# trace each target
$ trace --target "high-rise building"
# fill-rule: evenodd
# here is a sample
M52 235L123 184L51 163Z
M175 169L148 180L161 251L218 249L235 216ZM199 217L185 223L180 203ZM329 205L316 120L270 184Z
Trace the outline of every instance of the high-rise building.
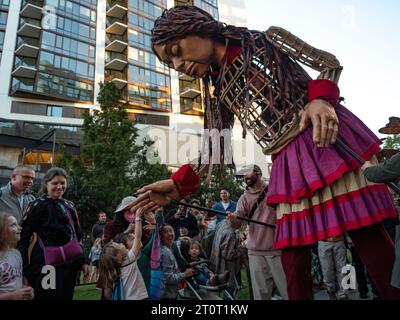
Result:
M163 162L176 167L197 156L201 145L204 110L202 99L203 90L200 81L174 71L160 63L152 51L150 37L154 21L166 8L182 4L196 5L219 19L218 0L0 0L0 177L9 175L1 169L11 168L20 163L31 164L41 171L47 169L55 159L55 144L60 141L73 149L78 146L82 138L81 129L84 114L99 108L96 98L99 91L99 82L112 81L123 91L124 97L129 104L129 117L138 123L140 139L148 135L157 141L156 147Z
M199 133L202 127L203 109L201 99L201 89L199 81L178 74L158 61L151 49L150 36L154 21L165 9L178 3L172 0L0 0L0 168L11 168L19 163L35 164L38 170L48 167L54 156L54 146L43 143L43 136L51 137L49 131L56 129L56 141L78 146L82 137L80 128L83 122L83 114L99 108L96 98L100 81L113 81L117 87L123 90L125 99L129 102L129 117L139 123L141 137L148 135L159 138L158 143L165 146L178 139L179 132L189 128L183 137L195 138L199 146ZM218 18L217 0L194 0L190 4L198 5ZM167 164L180 165L172 149L160 155Z

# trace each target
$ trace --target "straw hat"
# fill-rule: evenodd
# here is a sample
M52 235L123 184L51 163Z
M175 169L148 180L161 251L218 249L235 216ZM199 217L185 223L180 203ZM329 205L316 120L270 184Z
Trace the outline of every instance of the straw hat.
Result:
M123 211L131 205L136 199L136 197L132 196L128 196L124 198L123 198L120 204L119 204L114 212L115 213L117 213Z

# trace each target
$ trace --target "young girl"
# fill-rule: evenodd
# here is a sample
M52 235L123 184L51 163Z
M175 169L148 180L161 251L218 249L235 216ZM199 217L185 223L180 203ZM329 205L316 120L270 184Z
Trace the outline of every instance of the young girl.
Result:
M141 244L142 228L142 216L143 210L139 209L136 213L135 222L135 234L133 237L133 241L129 241L129 236L126 247L123 243L118 243L111 241L104 246L100 255L99 274L99 282L103 284L105 291L104 295L107 300L111 300L112 290L115 286L119 276L122 280L123 294L123 300L142 300L148 298L148 296L144 281L137 265L137 260L140 254L142 243Z
M189 248L188 253L189 257L188 261L190 266L194 268L198 272L193 276L196 282L201 285L205 285L214 286L220 284L226 283L229 277L229 270L221 274L214 274L208 267L207 262L211 261L202 259L202 250L200 242L196 241L192 241Z
M89 254L89 259L91 260L92 266L92 271L89 280L89 282L96 281L97 281L98 275L98 267L101 250L101 238L97 238L94 242Z
M18 241L20 240L20 233L21 229L15 217L7 213L0 213L0 300L24 300L33 299L34 295L33 287L27 286L23 286L22 263L22 258L20 252L15 249Z

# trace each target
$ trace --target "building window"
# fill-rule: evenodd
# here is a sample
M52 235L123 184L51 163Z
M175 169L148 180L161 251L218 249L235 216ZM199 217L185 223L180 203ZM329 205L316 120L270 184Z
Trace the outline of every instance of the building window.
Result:
M9 5L9 0L0 0L0 7L8 7Z
M0 27L6 27L7 21L8 12L1 11L0 14Z
M63 110L62 106L47 105L47 116L52 117L62 117L62 112Z
M5 32L0 31L0 48L2 48L3 47L4 39Z
M84 118L84 115L87 113L89 113L89 109L81 108L74 108L75 119L76 118Z
M147 116L142 114L137 114L136 117L136 122L140 124L147 124Z

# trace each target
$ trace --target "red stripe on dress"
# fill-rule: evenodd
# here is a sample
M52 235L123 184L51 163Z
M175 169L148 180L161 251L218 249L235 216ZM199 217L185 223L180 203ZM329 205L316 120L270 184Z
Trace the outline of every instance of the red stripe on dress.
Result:
M370 225L374 223L381 222L385 217L391 218L395 215L397 215L397 211L394 209L384 209L376 213L366 216L355 221L350 222L346 221L339 226L335 226L330 228L325 232L323 231L310 235L298 237L284 238L282 239L276 239L274 243L274 249L282 249L287 247L300 246L310 245L315 243L318 241L326 239L328 237L332 237L340 234L347 231ZM279 230L284 222L278 220L277 226ZM279 237L277 232L277 238Z
M333 198L315 205L311 208L293 212L291 213L283 213L283 217L277 219L287 221L298 220L309 217L313 214L317 213L321 213L321 207L328 209L334 207L336 203L343 203L348 202L369 194L373 192L387 192L388 190L387 186L383 184L375 184L377 185L372 185L347 193L338 196L334 196Z
M321 178L324 180L319 179L310 183L307 189L305 188L296 190L290 195L273 195L267 196L267 200L268 204L289 203L299 203L301 198L310 198L314 195L316 191L324 187L324 186L328 186L339 179L345 174L362 166L357 160L354 159L348 164L344 161L335 171L325 177ZM377 142L369 148L360 157L364 159L364 160L368 160L380 150L380 146L381 142Z

